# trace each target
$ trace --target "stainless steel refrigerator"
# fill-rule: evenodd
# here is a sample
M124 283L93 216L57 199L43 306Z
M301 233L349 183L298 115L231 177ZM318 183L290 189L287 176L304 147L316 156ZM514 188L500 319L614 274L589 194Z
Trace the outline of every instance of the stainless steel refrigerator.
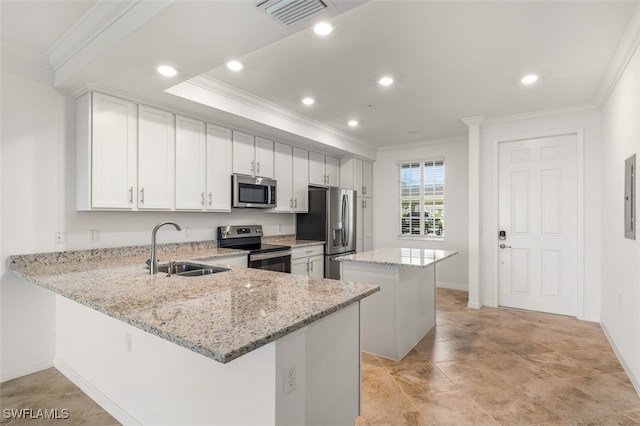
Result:
M325 259L324 274L325 278L340 279L340 262L331 260L338 256L354 253L356 248L356 192L348 189L334 188L323 188L309 187L309 209L307 214L297 214L296 225L296 237L299 239L325 241Z

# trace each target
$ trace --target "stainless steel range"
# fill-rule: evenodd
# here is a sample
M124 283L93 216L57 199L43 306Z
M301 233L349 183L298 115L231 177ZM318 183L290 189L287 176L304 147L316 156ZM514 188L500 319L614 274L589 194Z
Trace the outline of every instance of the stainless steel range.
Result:
M218 247L224 248L249 250L248 261L248 267L254 268L289 273L291 272L291 247L284 245L264 244L262 241L263 233L261 225L252 225L248 226L230 226L218 227L217 234Z

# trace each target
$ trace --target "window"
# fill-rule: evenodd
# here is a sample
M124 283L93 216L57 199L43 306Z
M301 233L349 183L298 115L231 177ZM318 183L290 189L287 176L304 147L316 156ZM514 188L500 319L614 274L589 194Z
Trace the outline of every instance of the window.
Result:
M409 236L443 238L445 226L444 191L445 170L444 159L437 159L420 162L406 162L398 164L398 170L400 202L400 235Z

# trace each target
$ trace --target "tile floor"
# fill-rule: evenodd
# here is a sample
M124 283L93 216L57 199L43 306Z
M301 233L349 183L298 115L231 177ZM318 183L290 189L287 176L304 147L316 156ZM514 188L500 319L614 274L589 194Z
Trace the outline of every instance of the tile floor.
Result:
M640 425L640 400L610 347L599 325L561 316L509 309L466 310L467 293L437 289L437 326L399 363L363 353L362 415L357 420L355 425L534 425ZM0 384L0 406L3 414L0 418L1 425L46 424L107 426L119 423L56 370L52 368ZM65 420L44 420L4 419L4 409L30 408L35 417L38 409L68 409L69 418Z
M400 363L363 353L362 414L356 422L356 426L375 425L527 425L541 424L554 425L640 425L640 398L631 384L598 324L579 321L574 318L519 310L483 308L479 310L466 309L467 293L451 290L437 289L437 326Z

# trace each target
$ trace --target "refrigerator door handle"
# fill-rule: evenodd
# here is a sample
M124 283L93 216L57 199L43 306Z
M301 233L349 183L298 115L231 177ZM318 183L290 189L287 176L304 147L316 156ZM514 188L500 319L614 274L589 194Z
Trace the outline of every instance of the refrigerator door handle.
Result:
M342 246L347 248L348 244L348 232L349 232L347 220L348 216L347 212L348 206L348 196L344 193L342 201L342 220L343 224L342 233Z

